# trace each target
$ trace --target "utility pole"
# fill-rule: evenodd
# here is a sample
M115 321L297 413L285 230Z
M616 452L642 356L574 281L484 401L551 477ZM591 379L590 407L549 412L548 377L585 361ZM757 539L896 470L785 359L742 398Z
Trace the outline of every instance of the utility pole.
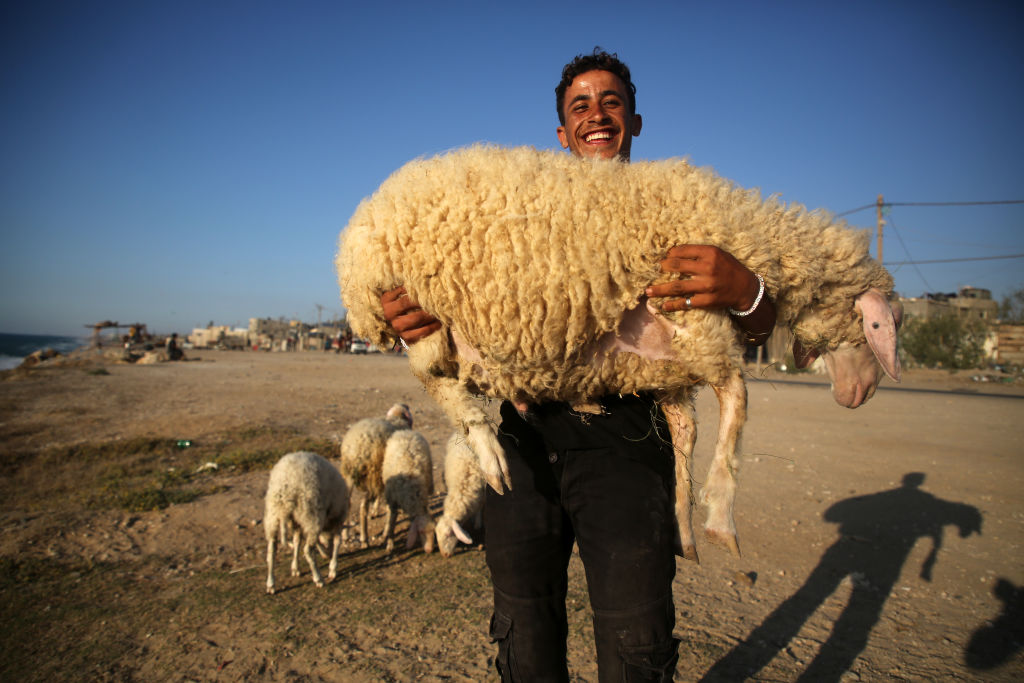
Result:
M884 223L883 216L883 210L884 202L883 195L879 193L877 200L877 259L880 264L883 260L883 227Z

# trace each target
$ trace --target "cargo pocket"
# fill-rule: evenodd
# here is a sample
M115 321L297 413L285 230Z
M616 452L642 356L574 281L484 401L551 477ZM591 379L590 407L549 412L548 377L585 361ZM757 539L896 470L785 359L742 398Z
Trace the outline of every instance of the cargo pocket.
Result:
M630 683L654 681L660 683L671 683L678 659L678 648L680 640L673 637L669 642L652 645L636 646L620 646L620 652L623 664L623 681Z
M495 665L502 681L506 683L519 679L513 655L512 640L512 619L506 615L495 612L492 616L490 624L490 635L492 642L498 644L498 654L495 661Z

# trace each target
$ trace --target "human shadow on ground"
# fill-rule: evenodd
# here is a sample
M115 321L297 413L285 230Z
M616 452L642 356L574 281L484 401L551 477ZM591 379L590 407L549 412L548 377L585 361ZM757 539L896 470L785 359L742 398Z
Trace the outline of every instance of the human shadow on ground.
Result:
M986 670L995 668L1003 664L1024 647L1024 587L1015 586L1012 582L1004 578L999 578L992 592L1003 604L1001 615L975 630L965 650L965 662L970 668Z
M920 578L930 582L942 543L944 526L956 525L962 538L981 531L982 515L974 506L942 500L919 489L925 478L923 473L913 472L905 475L899 488L841 500L825 511L824 520L838 524L840 537L824 554L801 588L783 602L747 637L711 667L702 679L707 682L743 680L754 675L785 649L803 625L848 576L852 584L852 592L848 603L834 624L831 633L808 666L798 677L798 681L838 681L863 650L911 550L921 537L930 538L932 546L920 569Z

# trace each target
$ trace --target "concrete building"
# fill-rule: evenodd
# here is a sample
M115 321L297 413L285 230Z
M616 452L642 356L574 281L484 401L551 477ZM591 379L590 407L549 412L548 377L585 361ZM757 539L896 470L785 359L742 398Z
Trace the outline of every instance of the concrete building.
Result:
M953 314L963 317L978 319L994 323L998 315L999 304L992 299L991 292L986 289L971 287L961 287L958 293L928 293L918 298L899 298L904 307L904 315L908 317L921 317L927 319L947 314Z

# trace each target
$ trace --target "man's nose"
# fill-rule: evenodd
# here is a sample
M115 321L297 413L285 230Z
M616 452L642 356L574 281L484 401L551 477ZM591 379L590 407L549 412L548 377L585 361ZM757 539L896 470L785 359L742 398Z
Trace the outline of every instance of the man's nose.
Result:
M611 119L605 109L599 104L592 107L590 119L593 122L607 122Z

